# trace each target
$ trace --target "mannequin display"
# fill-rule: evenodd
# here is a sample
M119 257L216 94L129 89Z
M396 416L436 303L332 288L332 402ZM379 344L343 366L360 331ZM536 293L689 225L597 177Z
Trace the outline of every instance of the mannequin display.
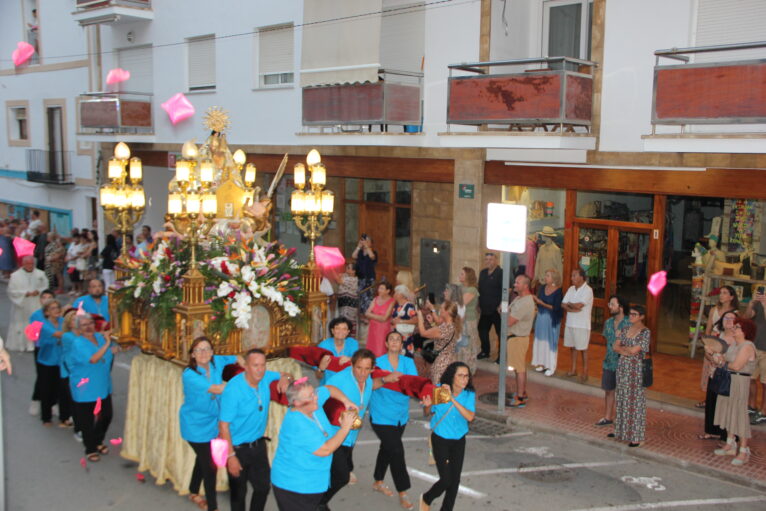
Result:
M717 247L720 240L717 235L709 235L708 249L702 258L706 271L709 271L713 269L715 265L715 261L725 262L725 253Z
M694 249L691 254L692 257L694 257L694 265L700 266L704 266L703 258L704 254L708 251L698 242L694 245Z
M546 271L553 269L557 271L559 275L562 275L563 269L562 251L554 241L556 234L553 228L549 226L545 226L538 234L541 236L544 242L542 246L538 248L534 271L534 281L541 284L545 284L545 275Z

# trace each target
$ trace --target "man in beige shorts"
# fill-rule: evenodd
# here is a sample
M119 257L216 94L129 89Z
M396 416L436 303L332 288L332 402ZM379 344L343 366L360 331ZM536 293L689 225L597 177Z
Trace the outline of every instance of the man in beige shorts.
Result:
M571 369L567 376L576 376L577 352L581 354L583 365L580 381L585 383L588 373L588 351L591 327L591 313L593 301L593 291L586 281L586 275L583 269L579 267L573 270L571 274L571 281L573 285L568 289L562 301L562 308L567 312L566 317L564 340L564 346L571 349Z
M516 373L517 389L515 397L507 401L507 405L511 407L524 407L528 399L526 385L527 381L526 366L526 360L530 336L536 312L536 307L530 289L530 278L525 275L518 275L514 282L514 290L518 296L511 302L508 320L507 359L508 368Z
M763 288L759 286L753 298L748 304L745 315L756 323L756 335L753 341L756 349L756 365L751 377L749 412L751 425L755 425L766 424L766 313L765 309L766 299L766 295ZM759 381L761 388L761 405L759 410L758 403L757 389Z

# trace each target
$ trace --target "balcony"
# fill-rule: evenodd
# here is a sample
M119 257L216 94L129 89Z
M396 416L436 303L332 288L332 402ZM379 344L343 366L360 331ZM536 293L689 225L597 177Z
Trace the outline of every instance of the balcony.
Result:
M452 137L451 141L443 140L443 145L540 149L591 149L595 147L595 138L590 135L593 94L593 69L597 63L568 57L548 57L449 65L447 118L448 128L453 125L486 126L488 130L479 132L456 131L439 134ZM503 72L489 73L490 68L504 68ZM452 76L460 71L472 74L461 76Z
M32 149L26 150L27 164L27 181L49 184L60 185L74 185L74 180L70 171L71 151L52 151Z
M379 73L380 81L373 83L355 83L308 87L302 89L302 113L303 125L307 127L332 128L337 133L362 133L366 125L369 133L375 127L384 133L389 132L389 126L402 126L402 132L407 131L406 126L419 126L421 122L422 73L380 69Z
M76 11L72 13L73 17L81 26L85 26L97 24L117 24L134 22L139 21L151 21L154 17L150 0L76 0Z
M84 135L93 134L133 134L142 135L153 134L152 94L146 93L124 92L95 92L81 95L78 99L79 109L79 133Z

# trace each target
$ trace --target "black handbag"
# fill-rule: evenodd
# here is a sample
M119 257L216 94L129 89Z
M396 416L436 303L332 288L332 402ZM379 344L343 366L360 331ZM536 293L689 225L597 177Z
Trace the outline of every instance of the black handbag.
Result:
M643 387L651 387L653 384L653 359L650 357L645 357L642 362L642 380Z
M731 375L725 367L719 367L715 369L712 377L708 383L708 386L712 392L722 396L730 396Z
M420 352L423 359L429 364L433 364L440 354L451 344L455 336L454 332L448 343L442 349L438 350L434 350L432 345L429 347L424 347Z

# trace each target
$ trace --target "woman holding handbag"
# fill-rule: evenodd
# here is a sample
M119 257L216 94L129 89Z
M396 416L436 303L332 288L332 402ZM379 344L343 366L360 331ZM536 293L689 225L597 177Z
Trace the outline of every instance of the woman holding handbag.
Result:
M709 381L705 385L706 393L704 423L704 433L697 437L702 440L713 439L719 439L726 442L727 436L726 431L715 425L714 420L716 409L718 395ZM723 313L717 326L718 338L724 341L727 345L732 346L735 342L735 321L737 317L737 313L733 309ZM707 372L710 374L708 380L712 380L715 368L724 365L723 357L717 357L706 345L705 350L705 362L712 370Z
M435 326L428 329L425 328L422 310L418 310L418 329L421 336L434 340L433 352L436 356L431 366L431 380L435 385L440 381L442 374L455 358L455 345L462 326L458 313L458 305L450 301L444 301L441 306L438 315L434 318Z
M461 362L454 362L447 367L440 379L441 389L449 395L448 402L433 405L431 396L427 396L422 400L427 412L433 411L431 422L431 445L439 476L439 480L425 493L420 496L419 511L428 511L432 502L444 492L445 496L441 507L441 511L451 511L454 507L459 487L465 450L465 437L469 430L469 423L473 421L475 416L475 393L470 372L468 366Z
M629 315L630 326L618 332L613 349L620 357L617 370L616 407L615 430L608 435L622 441L627 441L629 447L639 447L645 439L646 413L646 396L644 384L643 367L645 354L649 353L650 331L645 325L645 308L640 305L630 306Z

